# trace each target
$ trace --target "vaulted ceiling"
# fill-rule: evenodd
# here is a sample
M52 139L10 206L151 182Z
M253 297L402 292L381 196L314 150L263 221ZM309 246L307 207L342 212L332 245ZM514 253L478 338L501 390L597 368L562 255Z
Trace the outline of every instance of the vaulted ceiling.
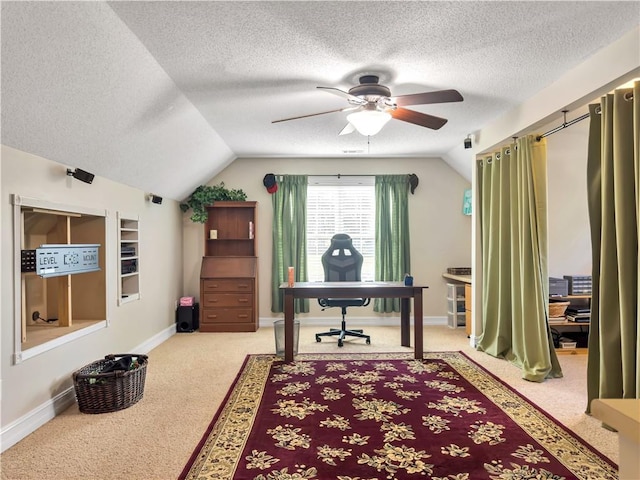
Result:
M180 201L198 185L207 182L237 157L346 157L365 162L368 157L443 157L470 135L528 99L640 23L640 2L493 2L321 1L315 2L231 1L1 2L2 143L140 189ZM367 138L357 133L338 135L347 123L345 111L277 123L272 120L341 109L348 105L345 99L316 88L320 86L349 90L363 74L374 74L395 96L456 88L464 98L463 102L410 106L412 110L449 119L441 129L435 130L393 119L377 135Z

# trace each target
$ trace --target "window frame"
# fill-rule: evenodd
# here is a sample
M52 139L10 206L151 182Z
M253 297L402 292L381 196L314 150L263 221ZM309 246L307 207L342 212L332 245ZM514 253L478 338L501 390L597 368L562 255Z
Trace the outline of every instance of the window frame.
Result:
M352 232L333 232L327 239L326 249L318 253L321 255L325 252L329 245L329 241L332 235L336 233L346 233L350 235L354 238L354 246L363 254L364 258L362 277L362 281L374 281L375 275L375 176L365 175L319 175L319 176L308 176L308 187L338 187L342 188L355 187L370 187L370 197L371 209L370 214L371 230L369 235L354 236ZM309 225L310 221L309 208L309 191L308 189L307 202L307 268L309 281L324 281L324 273L321 266L319 273L316 268L312 268L310 259L318 255L311 255L310 240L311 238ZM368 249L364 247L362 242L366 242L371 245ZM317 241L317 235L312 238Z
M88 215L104 218L105 226L105 242L100 248L104 248L105 264L102 268L106 269L110 261L110 254L107 245L111 245L108 224L109 217L107 210L96 209L52 202L35 198L25 197L12 193L13 215L14 283L14 300L13 304L14 322L14 345L12 357L14 366L26 360L109 326L109 302L110 286L107 274L105 285L105 310L106 318L86 327L24 350L22 348L22 314L25 307L22 293L23 287L21 265L21 253L24 235L23 208L37 208L73 214Z

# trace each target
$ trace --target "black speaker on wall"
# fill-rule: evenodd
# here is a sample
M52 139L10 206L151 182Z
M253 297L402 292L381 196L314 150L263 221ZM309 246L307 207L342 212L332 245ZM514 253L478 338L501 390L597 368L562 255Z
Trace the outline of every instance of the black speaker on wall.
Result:
M199 328L199 304L195 302L193 306L178 306L176 312L176 331L179 333L184 333L193 332Z

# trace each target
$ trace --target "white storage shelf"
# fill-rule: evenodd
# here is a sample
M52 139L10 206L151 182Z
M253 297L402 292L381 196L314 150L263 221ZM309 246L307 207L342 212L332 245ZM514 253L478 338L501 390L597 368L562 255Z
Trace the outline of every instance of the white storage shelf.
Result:
M119 293L118 302L120 305L140 298L140 292L139 271L140 267L139 260L139 222L137 216L131 216L119 215L119 250L118 255Z
M447 323L450 328L455 328L465 325L465 284L459 284L447 283Z

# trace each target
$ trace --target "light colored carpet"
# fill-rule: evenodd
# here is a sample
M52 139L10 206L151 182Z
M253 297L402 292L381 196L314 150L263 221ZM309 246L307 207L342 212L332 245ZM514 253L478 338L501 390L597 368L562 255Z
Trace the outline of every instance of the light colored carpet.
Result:
M102 480L128 479L165 480L177 478L224 398L248 353L271 353L275 352L273 328L262 328L256 333L204 333L178 334L150 352L144 397L139 403L123 411L94 415L81 414L76 404L5 452L0 456L2 479L11 480L81 479ZM549 380L540 384L528 382L520 378L520 370L505 361L497 359L471 349L463 329L434 326L426 326L424 339L426 351L462 351L546 411L613 461L618 462L618 435L603 428L600 422L584 413L586 402L586 355L560 355L564 378ZM395 327L364 327L373 340L370 346L361 340L349 340L341 350L333 339L325 339L320 343L315 342L314 333L326 329L318 326L301 326L299 352L380 352L403 351L412 352L412 348L400 347L400 330Z

